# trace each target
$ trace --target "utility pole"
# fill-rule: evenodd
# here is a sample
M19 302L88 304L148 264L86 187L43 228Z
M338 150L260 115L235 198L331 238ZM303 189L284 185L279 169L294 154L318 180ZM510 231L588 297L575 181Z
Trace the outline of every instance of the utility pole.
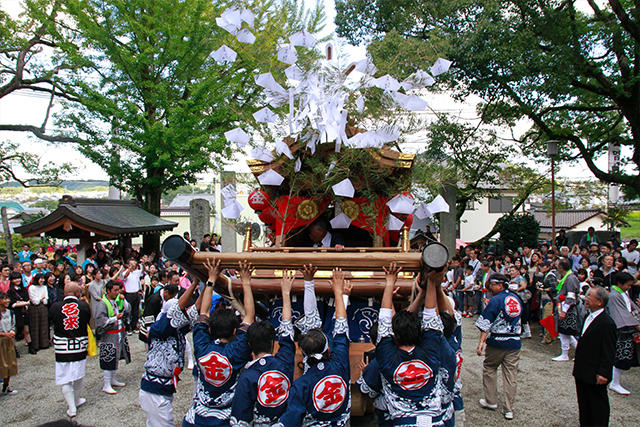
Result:
M551 216L552 224L552 229L551 246L554 253L557 253L556 242L556 224L555 219L556 215L555 192L555 157L558 153L558 140L548 140L547 143L547 151L551 161L551 188L552 218Z

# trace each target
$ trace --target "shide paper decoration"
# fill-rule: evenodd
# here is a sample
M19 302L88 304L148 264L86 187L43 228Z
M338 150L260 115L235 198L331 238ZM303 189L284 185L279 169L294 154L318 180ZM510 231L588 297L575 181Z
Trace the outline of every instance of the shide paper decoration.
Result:
M305 70L297 64L300 52L296 49L319 49L316 37L304 30L292 35L280 45L277 51L277 60L289 65L284 71L288 81L279 83L270 72L255 76L255 83L263 88L267 104L253 114L255 121L274 127L280 118L269 108L286 108L286 131L275 143L275 154L265 147L256 147L251 152L251 158L268 163L275 159L275 155L294 160L290 147L285 141L289 138L298 141L302 148L308 148L311 156L315 155L318 144L335 143L335 152L340 153L342 146L354 149L381 148L386 144L397 141L400 136L399 130L391 125L347 136L348 101L354 103L357 112L364 113L366 105L366 89L374 87L381 89L388 100L397 106L409 111L421 111L427 108L428 103L417 94L412 92L431 86L435 83L435 77L448 71L452 62L441 57L429 68L429 72L418 70L401 82L391 75L374 77L378 70L369 58L354 62L343 72L335 72L336 56L332 45L326 44L322 47L325 59ZM419 218L425 218L439 212L448 211L449 207L441 196L436 197L431 203L414 206L413 198L400 193L387 203L391 212L388 221L389 230L398 230L403 224L393 213L404 214L414 213ZM241 43L254 44L256 37L253 32L255 16L250 10L233 7L223 12L216 20L217 25L232 34ZM210 54L211 58L222 66L236 61L238 54L225 44ZM224 133L226 140L242 148L250 142L250 136L239 127ZM273 169L268 169L257 177L261 185L280 186L285 178ZM347 178L332 187L334 194L340 197L354 198L355 190L351 181ZM242 208L236 200L234 191L233 197L225 197L225 207L222 213L228 218L237 218ZM339 214L331 221L335 228L347 228L351 220L345 214ZM302 161L300 155L296 154L294 168L295 173L301 171ZM336 164L334 159L325 174L328 178ZM334 72L329 78L329 71Z

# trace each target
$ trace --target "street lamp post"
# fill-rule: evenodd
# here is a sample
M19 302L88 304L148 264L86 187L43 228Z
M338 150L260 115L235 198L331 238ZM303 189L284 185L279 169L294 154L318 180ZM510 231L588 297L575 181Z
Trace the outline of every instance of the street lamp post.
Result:
M551 246L555 254L557 249L556 246L556 238L555 215L555 157L558 153L558 140L548 140L546 144L547 144L547 152L550 158L551 162L551 182L552 218L552 237Z

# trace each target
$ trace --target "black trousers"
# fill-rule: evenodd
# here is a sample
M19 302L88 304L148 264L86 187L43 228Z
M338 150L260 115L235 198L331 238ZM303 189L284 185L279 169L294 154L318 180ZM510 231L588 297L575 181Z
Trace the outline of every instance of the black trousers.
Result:
M610 413L610 408L606 385L589 384L575 378L577 396L579 411L580 427L593 427L608 426Z
M131 314L130 318L127 323L126 327L127 331L132 331L138 328L139 311L140 303L140 296L138 292L132 293L125 293L125 298L131 307Z

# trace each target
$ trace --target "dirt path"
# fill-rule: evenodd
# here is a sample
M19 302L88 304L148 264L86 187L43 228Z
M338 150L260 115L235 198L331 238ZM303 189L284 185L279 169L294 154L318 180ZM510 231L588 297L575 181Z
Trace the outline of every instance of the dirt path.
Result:
M463 394L466 408L467 426L576 426L578 415L574 384L571 374L572 363L551 362L551 358L559 353L559 342L547 346L539 344L539 328L531 327L535 338L525 341L521 356L518 383L518 394L515 406L515 419L508 423L499 412L480 409L477 401L482 395L481 370L483 358L476 355L475 350L479 334L471 319L464 319L463 332L464 361L463 366ZM16 395L0 397L0 419L3 425L32 426L65 417L66 406L59 387L54 385L54 358L52 349L41 351L35 356L27 354L25 345L21 341L18 345L22 357L18 360L20 373L11 382L18 391ZM145 355L144 345L133 335L130 340L134 358L130 365L122 365L118 372L118 379L128 383L117 395L111 396L101 393L102 373L99 369L97 358L90 358L87 365L87 374L84 385L87 404L79 409L77 422L84 425L97 426L145 426L145 417L138 403L139 386ZM640 369L636 368L625 374L623 381L624 386L633 392L625 398L610 391L611 426L637 426L640 418ZM193 381L190 372L182 374L178 392L174 400L174 413L178 426L191 403ZM354 420L353 425L372 425L369 419Z

